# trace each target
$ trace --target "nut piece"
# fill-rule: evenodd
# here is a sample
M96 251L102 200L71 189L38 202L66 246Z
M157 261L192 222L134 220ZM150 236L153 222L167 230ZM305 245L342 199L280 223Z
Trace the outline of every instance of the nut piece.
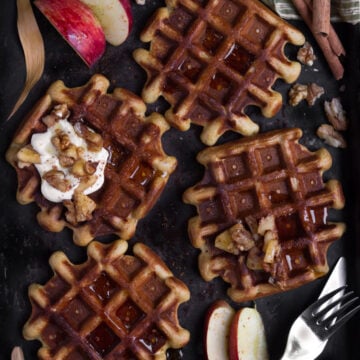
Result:
M50 170L43 175L43 179L47 181L51 186L57 189L62 192L65 192L69 190L71 186L71 184L69 180L65 178L65 174L61 171L57 170Z
M67 104L57 104L52 111L53 114L57 117L62 119L66 119L70 116L70 112L68 108Z
M92 219L92 214L96 207L96 203L89 197L78 191L75 191L73 201L67 200L63 202L65 206L68 210L65 215L68 222L75 226L80 222L86 221Z
M324 88L314 83L312 83L308 85L308 94L306 98L307 102L308 102L309 106L313 106L318 98L325 93Z
M17 160L23 163L32 164L37 164L41 163L41 159L40 154L35 151L30 145L29 145L20 149L17 153Z
M66 104L59 104L54 107L50 114L42 118L42 122L48 127L50 127L54 126L56 122L60 119L66 119L70 116L70 112Z
M215 242L215 246L218 248L233 254L238 255L242 251L247 251L256 245L255 244L254 239L252 234L247 230L244 227L241 223L237 223L227 230L222 233L216 237Z
M343 108L339 98L333 98L330 102L326 101L324 103L324 108L327 118L336 130L342 131L346 130L348 126L348 122L346 117L346 113Z
M299 104L302 100L306 99L306 102L307 100L309 106L313 106L318 98L323 94L324 94L324 88L317 85L317 84L313 83L306 85L305 85L297 83L292 86L292 87L289 92L289 103L291 106L295 106Z
M103 145L103 140L101 136L93 131L83 124L79 123L77 123L74 128L78 135L83 137L85 140L87 144L89 150L93 152L98 152L102 149Z
M313 49L309 42L305 42L303 46L298 50L297 56L297 60L303 64L310 66L312 66L316 57Z
M263 253L259 248L255 247L253 247L249 252L246 260L246 264L249 269L254 270L263 270L263 258L264 254Z
M302 100L306 99L306 98L308 94L307 85L296 83L291 88L288 95L289 95L289 103L291 106L295 106L299 104Z
M346 142L342 135L337 131L333 128L333 126L326 124L322 124L317 130L317 136L318 136L322 139L329 145L338 148L346 148L347 146Z

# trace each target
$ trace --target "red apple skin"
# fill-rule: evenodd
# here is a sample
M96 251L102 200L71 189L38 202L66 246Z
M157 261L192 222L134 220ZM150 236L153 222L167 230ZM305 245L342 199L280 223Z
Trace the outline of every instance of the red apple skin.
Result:
M90 67L100 59L105 50L106 43L103 31L99 22L90 9L79 0L37 0L33 3L43 14L56 29L60 34L73 48L88 66Z
M229 316L233 317L235 314L235 310L226 302L222 300L217 300L210 306L206 314L204 322L203 341L203 346L204 350L205 360L209 360L213 358L212 357L210 353L208 353L207 345L207 341L209 324L214 313L217 309L222 308L226 308L231 315ZM228 333L223 335L227 336L231 333L230 332L229 330ZM228 357L226 357L226 358L222 360L228 360Z
M129 0L119 0L123 7L127 15L129 23L129 34L132 29L133 23L133 18L132 13L131 4Z

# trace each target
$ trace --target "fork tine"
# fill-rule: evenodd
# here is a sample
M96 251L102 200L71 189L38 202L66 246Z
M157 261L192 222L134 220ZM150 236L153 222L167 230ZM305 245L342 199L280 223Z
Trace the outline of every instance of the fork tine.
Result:
M315 318L320 319L327 313L332 309L336 307L336 305L337 305L343 302L353 294L355 293L352 290L337 300L332 302L323 309L317 312L313 312L312 315Z
M346 309L347 309L359 299L359 297L356 297L352 299L345 303L338 309L332 314L328 317L323 320L322 323L327 323L326 327L328 327L330 326L332 321L336 318L343 314Z
M336 321L334 325L330 326L330 327L328 330L328 337L332 336L338 329L342 326L352 317L360 310L360 304L357 306L337 321Z
M307 311L309 311L310 310L313 315L314 311L331 298L342 290L346 288L348 286L346 285L343 286L325 295L308 307Z

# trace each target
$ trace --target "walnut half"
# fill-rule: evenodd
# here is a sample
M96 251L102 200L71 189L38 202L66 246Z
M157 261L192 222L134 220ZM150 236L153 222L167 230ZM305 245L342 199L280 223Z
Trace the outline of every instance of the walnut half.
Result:
M336 131L332 125L324 124L317 129L317 136L318 136L322 139L329 145L338 148L346 148L347 144L343 136L337 131Z
M309 106L313 106L318 98L322 95L324 94L324 88L314 83L311 83L307 85L297 83L292 86L292 87L289 92L289 103L291 106L295 106L299 104L302 100L306 100Z
M312 47L309 42L305 42L303 46L298 50L297 56L297 60L303 64L308 66L312 66L313 65L315 60L316 60L316 55L315 57L314 51Z
M330 102L326 101L324 103L324 108L327 118L336 130L342 131L346 130L348 126L348 122L346 117L346 113L343 108L339 98L333 98Z

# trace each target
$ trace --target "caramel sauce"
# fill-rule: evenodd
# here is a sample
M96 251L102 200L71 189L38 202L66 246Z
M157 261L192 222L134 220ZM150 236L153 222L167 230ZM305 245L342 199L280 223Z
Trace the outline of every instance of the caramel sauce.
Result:
M231 48L228 53L224 59L224 63L228 66L240 73L241 75L245 75L248 70L254 61L255 60L255 56L254 55L250 53L239 45L235 43Z
M88 288L99 298L102 303L106 303L116 291L118 288L117 284L104 272L102 272L99 277L95 280L93 284L91 284Z
M109 164L115 168L118 168L124 161L130 153L124 148L120 148L122 147L112 144L111 144L105 148L109 151L108 164Z
M129 299L117 310L116 314L120 319L125 327L128 331L131 331L134 326L142 319L145 317L145 314Z
M289 196L288 194L275 191L271 191L268 195L269 200L274 204L278 204L283 203L289 200Z
M221 92L225 90L229 90L231 86L230 85L230 81L225 77L218 73L216 73L212 78L210 83L210 87L215 90L219 92Z
M143 164L138 166L137 166L133 172L130 176L130 179L134 181L136 183L142 185L140 186L144 186L147 184L151 181L155 174L155 170L150 167Z
M200 64L194 60L190 59L186 60L180 64L178 68L181 73L194 83L197 79L200 72L202 68Z
M280 242L281 241L285 241L298 238L304 235L304 230L300 221L300 219L297 213L286 215L276 218L276 226L278 233Z
M165 343L167 339L165 335L158 329L154 327L148 329L139 340L139 342L143 345L152 353L156 353L158 349L160 349Z
M121 341L112 331L105 323L101 323L94 331L87 336L87 339L90 345L99 355L104 356L106 355Z
M202 46L209 51L212 55L215 54L217 47L219 46L223 39L223 35L217 32L213 29L209 27L207 27L204 37L202 41Z

